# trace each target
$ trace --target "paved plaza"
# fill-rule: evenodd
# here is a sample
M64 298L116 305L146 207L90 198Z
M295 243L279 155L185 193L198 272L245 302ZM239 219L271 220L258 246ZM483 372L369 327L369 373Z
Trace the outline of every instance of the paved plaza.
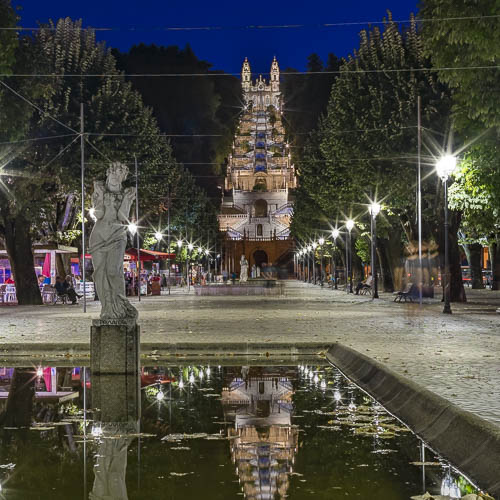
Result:
M466 409L500 425L500 316L495 311L500 305L500 293L487 290L468 290L469 303L452 305L453 315L442 315L442 303L436 299L429 301L420 309L418 304L395 304L390 294L381 294L381 299L373 301L369 296L350 296L342 292L294 281L286 282L284 297L198 297L184 289L174 290L170 296L146 297L139 304L136 297L131 299L140 311L141 339L146 346L191 346L213 344L229 347L234 344L248 343L248 352L265 351L267 346L278 343L300 346L327 344L340 342L355 349ZM0 307L0 339L5 360L16 348L35 344L43 350L44 344L65 354L73 346L84 348L88 345L90 320L98 317L100 306L91 302L85 315L81 306Z

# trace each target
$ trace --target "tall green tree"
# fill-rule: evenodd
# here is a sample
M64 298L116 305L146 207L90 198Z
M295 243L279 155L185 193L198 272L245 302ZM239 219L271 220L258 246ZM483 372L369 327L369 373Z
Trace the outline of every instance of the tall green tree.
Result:
M461 229L464 244L473 274L473 287L482 287L482 278L480 257L482 244L489 245L492 264L493 278L492 289L500 289L500 232L496 200L500 199L500 187L497 180L500 176L500 160L498 156L498 142L500 138L500 95L498 91L500 51L500 34L497 17L500 13L500 4L495 0L465 0L458 2L451 0L422 0L419 17L428 21L422 23L424 51L436 68L440 79L452 88L453 115L457 136L462 144L473 144L467 150L457 174L457 183L451 192L452 206L461 208L464 212ZM488 203L484 205L484 196L488 197Z
M185 165L198 180L198 184L208 189L212 196L217 195L216 179L209 176L220 175L223 171L223 165L227 156L230 152L238 117L242 107L241 86L239 80L223 73L211 70L211 63L198 59L189 45L182 49L176 46L161 46L138 44L125 53L114 50L113 53L117 59L119 68L130 74L196 75L174 77L170 76L146 78L140 77L130 77L133 87L140 92L145 103L152 108L162 133L180 136L172 138L173 151L177 160Z
M0 74L7 74L11 72L11 68L14 63L15 57L15 52L18 42L16 33L14 29L16 25L17 18L9 0L0 0L0 29L0 42L0 47L2 47L2 51L0 53Z
M416 247L416 230L415 195L417 135L416 131L417 97L421 95L423 125L436 130L447 130L450 105L449 93L432 71L425 70L429 64L423 54L422 39L414 20L402 31L389 17L382 33L378 28L360 33L360 47L342 63L340 75L333 84L326 118L321 123L318 134L318 155L302 158L299 171L301 184L326 214L339 213L343 219L350 215L363 217L369 199L375 197L386 206L384 217L379 219L379 245L385 285L390 289L393 285L400 286L403 271L402 264L404 255L412 255ZM444 246L442 227L443 200L441 183L429 168L424 168L423 200L424 239L430 248L437 244L441 250ZM452 211L451 218L452 233L451 256L453 278L451 292L452 300L466 300L461 280L459 250L456 235L461 215Z
M333 53L329 54L326 66L317 53L312 53L308 58L307 69L305 73L301 74L296 70L291 68L286 69L283 73L282 89L284 98L285 126L291 140L293 149L300 150L306 143L309 132L317 127L319 119L326 111L332 85L336 78L340 65L340 61Z
M120 161L127 164L133 173L134 156L140 164L139 177L141 214L157 213L166 194L163 186L180 182L192 187L192 179L183 177L183 168L172 159L170 144L161 136L151 109L144 106L141 96L116 67L114 58L104 44L97 44L93 30L81 30L81 23L65 19L41 29L36 36L23 38L17 51L13 73L55 75L31 79L12 77L4 80L17 95L4 89L2 96L5 114L10 120L2 120L1 142L28 138L40 140L8 146L8 164L3 170L4 189L0 193L0 233L4 238L16 282L19 304L40 303L31 250L33 240L71 243L78 234L78 223L80 179L80 149L72 141L78 138L80 123L80 103L84 103L86 150L86 189L91 192L93 179L103 177L110 161ZM96 77L87 77L83 74L103 75ZM25 96L34 106L18 96Z
M452 0L421 0L419 17L429 21L422 23L424 53L436 68L440 79L453 90L453 110L456 124L459 129L468 127L473 123L489 127L500 128L500 117L498 111L500 107L500 96L498 92L498 83L500 79L500 31L498 27L498 17L493 17L500 15L500 3L496 0L463 0L459 2ZM488 66L497 66L497 68L481 69L473 69Z

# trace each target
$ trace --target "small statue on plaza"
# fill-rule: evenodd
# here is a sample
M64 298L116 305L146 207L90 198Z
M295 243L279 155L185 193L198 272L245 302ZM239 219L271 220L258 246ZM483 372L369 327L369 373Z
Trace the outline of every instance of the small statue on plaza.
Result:
M240 261L240 283L244 283L247 282L248 278L248 267L249 265L247 260L245 256L243 255L242 254Z
M257 273L256 269L256 265L254 263L251 269L251 276L252 278L256 278L257 277L256 274Z
M138 312L125 297L125 285L123 269L124 254L127 243L127 230L128 218L132 204L135 198L135 191L133 187L123 188L122 184L128 174L128 167L118 162L113 162L108 169L106 182L94 181L94 190L92 199L96 221L90 236L89 250L92 255L94 270L94 284L102 306L100 318L104 320L109 319L137 320Z

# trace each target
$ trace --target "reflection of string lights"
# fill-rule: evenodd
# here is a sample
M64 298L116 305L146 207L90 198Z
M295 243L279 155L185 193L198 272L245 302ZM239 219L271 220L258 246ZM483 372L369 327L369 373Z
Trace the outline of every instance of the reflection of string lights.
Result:
M204 374L203 369L200 369L199 374L200 381L203 380L204 376Z
M193 374L192 371L189 377L189 383L192 384L194 383L195 379Z
M356 406L354 402L352 401L351 401L348 406L348 410L351 411L355 411L357 407Z
M160 402L165 398L165 394L160 390L156 395L156 398L158 402Z
M179 388L182 389L183 389L184 385L183 379L181 377L179 383Z
M208 366L206 370L207 377L210 377L211 371L210 367Z
M320 385L321 389L324 389L322 390L326 389L326 387L327 385L325 380L323 380L325 379L321 380L321 384Z
M314 383L317 384L319 382L319 378L317 374L314 376Z
M342 398L340 391L336 390L334 392L333 398L334 396L335 401L339 402Z

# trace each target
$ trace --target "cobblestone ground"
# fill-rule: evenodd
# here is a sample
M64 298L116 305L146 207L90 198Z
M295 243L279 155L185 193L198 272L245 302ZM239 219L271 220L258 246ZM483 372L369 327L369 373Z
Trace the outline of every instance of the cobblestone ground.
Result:
M136 299L132 299L139 308L142 340L148 342L230 343L247 341L264 345L272 341L296 343L322 342L326 344L338 341L367 355L462 407L500 425L500 315L494 312L500 305L500 292L468 290L469 303L452 305L453 315L442 315L442 304L437 300L427 301L420 310L418 304L395 304L390 295L381 294L381 300L372 301L369 297L350 296L342 292L294 281L287 282L284 297L199 297L176 290L169 296L144 298L139 305ZM22 343L59 343L63 345L88 342L90 318L98 318L99 306L91 302L85 315L81 306L0 307L0 342L5 344Z

